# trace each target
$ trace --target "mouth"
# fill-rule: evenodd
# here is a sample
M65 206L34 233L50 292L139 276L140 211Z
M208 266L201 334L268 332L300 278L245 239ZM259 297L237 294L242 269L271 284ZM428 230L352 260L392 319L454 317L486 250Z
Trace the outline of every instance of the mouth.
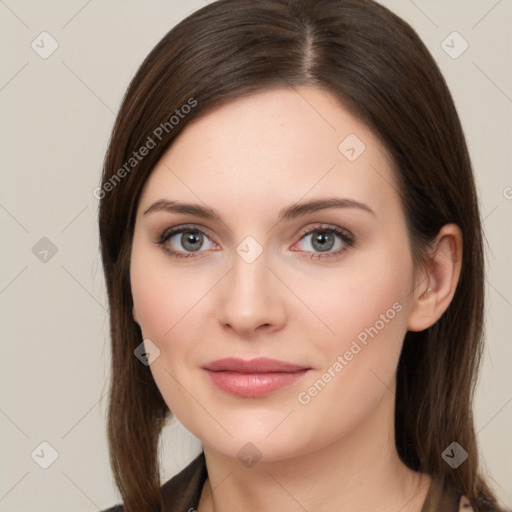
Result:
M256 398L265 396L283 388L294 384L312 369L311 368L282 361L264 358L255 359L248 361L232 358L227 358L210 362L202 367L214 385L226 393L243 398Z

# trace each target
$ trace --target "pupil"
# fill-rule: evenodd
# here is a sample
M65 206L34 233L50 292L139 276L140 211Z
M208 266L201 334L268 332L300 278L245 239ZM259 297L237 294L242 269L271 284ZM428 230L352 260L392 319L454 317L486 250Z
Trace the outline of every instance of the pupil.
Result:
M196 251L200 248L201 244L201 236L199 233L190 231L182 234L182 246L188 250Z
M312 244L314 248L323 252L330 250L333 246L334 242L332 235L324 232L319 234L313 238L313 242ZM315 246L316 243L319 246Z

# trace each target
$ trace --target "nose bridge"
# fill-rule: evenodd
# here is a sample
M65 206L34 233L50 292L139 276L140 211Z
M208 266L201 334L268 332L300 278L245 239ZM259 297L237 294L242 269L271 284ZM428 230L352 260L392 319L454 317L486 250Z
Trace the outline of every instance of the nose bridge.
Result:
M249 331L266 324L277 326L281 324L284 318L284 307L281 296L273 280L273 275L267 267L271 265L268 252L252 237L246 237L237 247L232 260L232 267L223 285L222 297L219 304L220 316L220 321L239 331Z

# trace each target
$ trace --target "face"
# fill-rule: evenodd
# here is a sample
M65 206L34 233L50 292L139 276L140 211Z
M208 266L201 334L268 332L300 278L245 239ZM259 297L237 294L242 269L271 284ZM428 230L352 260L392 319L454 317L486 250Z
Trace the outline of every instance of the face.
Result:
M189 124L160 160L145 185L137 212L131 260L131 281L135 317L145 337L161 351L150 367L159 390L174 415L208 447L233 458L250 441L267 460L279 460L313 451L347 438L386 410L386 418L392 418L395 372L407 326L414 272L405 219L396 189L391 162L374 134L325 91L309 87L270 90L230 102Z

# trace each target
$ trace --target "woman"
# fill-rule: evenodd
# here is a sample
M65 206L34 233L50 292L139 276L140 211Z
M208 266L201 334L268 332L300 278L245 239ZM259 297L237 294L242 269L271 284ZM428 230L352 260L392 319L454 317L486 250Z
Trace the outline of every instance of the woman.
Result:
M171 30L147 57L129 87L114 128L104 167L99 218L102 255L111 311L112 373L108 428L112 469L121 494L125 512L168 510L362 510L415 511L498 510L495 499L480 474L471 404L475 375L482 348L483 280L482 236L472 170L461 126L445 81L423 43L406 23L372 0L220 0L192 14ZM159 434L172 413L202 442L204 451L182 472L160 488L158 449Z

